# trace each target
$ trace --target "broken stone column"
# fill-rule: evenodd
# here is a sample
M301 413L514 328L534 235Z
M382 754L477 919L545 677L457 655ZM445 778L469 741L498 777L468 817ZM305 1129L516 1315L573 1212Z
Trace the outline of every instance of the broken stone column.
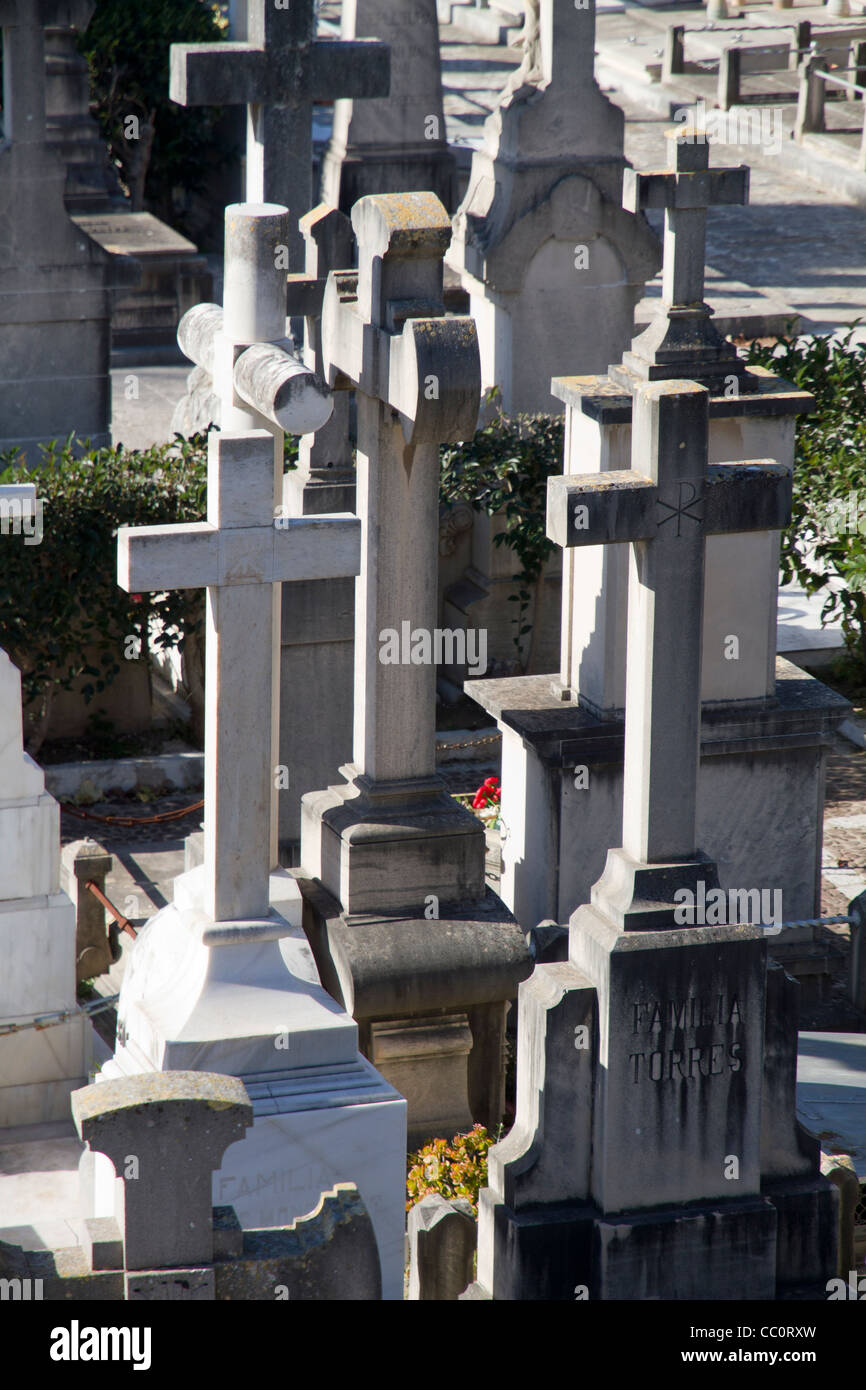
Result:
M106 972L111 967L112 955L106 924L104 906L88 889L87 884L92 881L104 894L106 877L112 868L113 857L94 841L88 838L67 844L61 852L62 885L75 906L76 920L76 980L91 979Z

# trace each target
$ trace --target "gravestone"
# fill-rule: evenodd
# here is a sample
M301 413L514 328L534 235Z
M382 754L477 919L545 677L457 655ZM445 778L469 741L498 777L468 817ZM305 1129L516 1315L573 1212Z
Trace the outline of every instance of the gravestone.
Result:
M561 373L601 371L627 347L633 329L634 309L659 265L658 242L642 214L622 208L624 115L600 89L594 78L595 5L577 8L571 0L544 0L540 7L529 6L523 60L485 124L483 144L473 155L468 189L454 217L454 236L446 260L470 296L470 310L478 326L483 391L498 387L497 403L507 415L561 410L551 391L551 378ZM443 615L448 627L487 627L491 659L502 673L514 669L514 601L520 564L511 548L494 543L503 519L478 513L473 520L471 566L444 592ZM520 657L533 672L553 669L558 641L562 580L558 556L546 564L530 619L534 633L521 644ZM461 686L467 672L454 667L446 674Z
M23 749L20 674L6 653L0 649L0 957L4 965L0 987L0 1130L59 1122L68 1118L69 1094L86 1081L90 1062L90 1029L81 1015L42 1028L35 1022L42 1017L76 1010L75 910L69 898L60 888L60 839L58 802L45 790L44 773ZM24 505L35 503L35 487L22 485ZM16 544L16 539L2 534L0 545Z
M321 200L348 213L361 197L381 193L433 191L451 213L456 205L456 163L446 140L436 0L343 0L341 11L341 33L345 41L360 35L374 35L388 44L391 55L391 91L356 105L348 94L336 102L331 141L322 164Z
M410 1272L408 1298L413 1301L456 1301L472 1281L476 1241L476 1222L471 1203L465 1198L447 1200L439 1194L428 1194L410 1208L408 1220L409 1256Z
M71 1099L77 1133L87 1146L80 1162L85 1189L97 1155L115 1172L113 1215L65 1222L67 1239L83 1226L79 1244L54 1248L41 1241L35 1250L21 1246L19 1231L0 1232L0 1277L27 1280L36 1298L119 1301L357 1300L381 1298L381 1274L374 1230L355 1186L343 1183L322 1195L315 1210L286 1229L242 1230L232 1206L211 1207L212 1176L229 1146L242 1140L253 1123L253 1108L242 1082L230 1077L190 1071L131 1077L78 1090Z
M697 847L697 787L700 740L702 617L706 537L720 531L780 528L790 518L791 468L768 460L708 466L708 389L683 379L642 384L635 390L632 468L554 480L548 492L551 527L566 542L583 545L630 544L623 846L609 850L604 873L570 921L569 961L537 967L520 996L517 1122L508 1137L489 1152L489 1183L479 1203L478 1292L497 1299L771 1299L785 1293L822 1290L835 1265L835 1205L829 1186L819 1172L818 1147L795 1124L792 1063L796 1055L796 1022L767 964L764 930L706 914L683 927L682 905L718 888L717 865Z
M357 509L363 521L361 575L356 588L354 754L341 783L303 797L301 856L307 932L325 985L362 1023L362 1048L409 1099L411 1141L464 1128L473 1119L495 1126L504 1106L502 1056L506 1005L530 962L520 930L486 886L483 825L448 796L435 768L435 663L439 442L472 435L480 398L477 342L470 318L444 318L442 258L451 234L447 213L433 193L412 193L363 198L352 211L358 247L358 271L330 274L322 312L322 359L329 384L357 391ZM402 632L417 639L414 653L393 653L393 643Z
M244 1226L283 1224L302 1214L333 1182L356 1181L371 1212L382 1259L385 1297L399 1297L402 1278L402 1168L405 1157L405 1105L357 1051L357 1027L321 988L300 925L300 895L293 880L276 866L276 786L282 779L278 762L279 650L279 584L336 579L358 571L361 523L349 514L287 518L281 515L283 426L305 433L328 418L320 382L274 340L285 319L284 279L275 250L285 245L288 210L267 203L227 209L225 307L201 306L185 319L180 336L192 355L208 362L223 401L223 429L209 438L208 521L185 526L122 528L118 534L118 580L127 591L207 586L204 862L174 880L174 902L151 920L136 942L120 995L117 1052L101 1074L112 1078L151 1070L218 1070L245 1078L257 1119L245 1142L234 1147L213 1183L217 1202L232 1201ZM270 422L271 430L251 428L258 420ZM292 716L303 710L301 691Z
M718 865L724 886L782 892L782 920L818 915L821 860L821 783L826 736L846 715L846 702L776 655L779 534L710 535L706 553L702 674L703 724L697 819L701 840ZM622 799L627 561L620 549L564 549L560 676L472 683L467 689L499 721L503 736L503 896L527 931L543 918L567 921L571 903L586 899L616 835ZM625 191L631 207L666 206L663 312L608 375L557 378L552 387L566 405L564 473L617 472L629 463L633 393L639 383L669 371L698 380L710 390L709 460L768 457L793 465L796 416L812 408L812 397L764 369L746 366L716 330L703 299L704 223L713 200L741 202L747 193L748 169L709 169L708 146L683 129L669 132L672 168L655 173L629 175ZM685 490L681 501L687 525L689 500Z
M180 105L247 106L246 172L246 201L287 203L294 221L289 233L289 269L300 271L304 262L304 245L296 222L312 207L312 103L344 96L360 99L388 93L390 57L386 46L373 39L350 41L315 38L315 0L295 0L279 7L265 0L248 0L247 40L205 44L172 44L170 97Z
M478 325L483 390L498 386L505 414L558 410L550 391L550 378L567 370L601 371L627 347L632 332L634 308L659 265L657 241L644 218L622 208L624 116L597 85L594 76L595 5L577 8L571 0L543 0L535 23L529 26L522 66L510 77L499 103L485 124L483 145L473 156L469 186L455 217L448 264L459 274Z
M64 206L65 166L50 146L46 130L45 26L86 24L93 0L47 0L35 8L29 0L0 0L0 25L3 41L3 142L0 148L0 204L3 208L4 230L0 252L0 383L0 452L17 446L36 462L39 444L67 436L71 430L100 447L110 443L110 388L109 373L110 286L121 275L138 276L137 268L120 266L67 216Z

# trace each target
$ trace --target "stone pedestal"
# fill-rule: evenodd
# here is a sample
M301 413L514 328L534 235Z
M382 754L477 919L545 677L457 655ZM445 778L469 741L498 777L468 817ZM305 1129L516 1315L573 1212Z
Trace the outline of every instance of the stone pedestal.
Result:
M780 657L776 662L773 697L763 702L723 702L703 705L697 806L700 841L718 864L722 886L750 889L760 886L769 896L780 892L781 920L814 917L820 910L824 762L833 731L848 713L847 701ZM556 698L548 676L467 682L466 691L496 719L502 732L502 896L526 931L545 919L567 922L573 902L585 900L602 870L608 846L618 837L622 805L624 729L623 718L604 718Z
M4 962L0 985L0 1129L69 1120L69 1094L87 1081L90 1064L90 1027L82 1015L40 1030L31 1026L37 1017L76 1008L76 962L75 911L69 896L60 890L59 804L45 790L43 771L23 752L20 675L6 654L0 649L0 958ZM3 1034L3 1024L21 1025L20 1031Z
M834 1267L835 1195L818 1170L818 1146L796 1126L790 1063L796 1059L796 987L777 966L768 970L761 928L704 927L681 930L621 930L609 917L605 878L593 889L593 903L573 915L569 962L540 966L519 991L518 1116L509 1136L489 1152L489 1188L482 1192L479 1210L478 1295L513 1300L636 1299L689 1300L768 1300L793 1293L819 1296ZM623 869L612 861L609 886L619 883Z

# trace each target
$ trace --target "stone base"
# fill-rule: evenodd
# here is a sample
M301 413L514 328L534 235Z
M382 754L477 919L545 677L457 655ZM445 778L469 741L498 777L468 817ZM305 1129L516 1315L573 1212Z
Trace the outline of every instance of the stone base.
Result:
M816 1175L763 1184L762 1193L775 1208L777 1219L776 1254L776 1274L777 1296L788 1295L817 1285L823 1287L837 1272L838 1213L839 1191L826 1177Z
M339 160L339 208L348 216L357 200L364 196L419 191L433 191L451 214L457 206L455 155L445 143L425 142L415 148L403 147L395 153L389 153L386 148L366 147L343 154ZM322 176L334 179L335 171ZM333 157L327 155L325 163L326 167Z
M301 861L305 872L319 880L349 914L426 911L437 917L441 901L478 901L484 898L485 831L479 820L446 793L440 777L373 783L350 764L340 769L347 782L304 796L302 803L302 834Z
M479 1271L482 1242L493 1240L493 1288L480 1288L495 1300L533 1301L618 1300L767 1300L775 1298L776 1214L772 1204L759 1196L734 1202L620 1213L605 1218L589 1205L565 1205L515 1212L484 1188L479 1203Z
M409 1107L409 1135L414 1145L432 1137L449 1136L478 1122L495 1130L504 1111L504 1055L506 1003L516 995L519 981L530 973L531 961L522 932L490 889L481 903L436 903L437 914L347 914L322 886L299 869L295 874L304 895L304 929L325 988L358 1021L360 1047L406 1097Z
M722 888L766 889L771 906L779 889L781 920L818 916L822 841L823 766L827 741L847 712L846 701L788 662L777 659L774 703L731 702L704 706L698 796L698 842L717 864ZM608 847L621 841L623 724L620 719L603 719L555 695L551 676L467 682L466 691L496 718L503 736L502 774L503 872L500 894L526 931L545 919L566 922L576 903L589 901L592 888L604 870Z

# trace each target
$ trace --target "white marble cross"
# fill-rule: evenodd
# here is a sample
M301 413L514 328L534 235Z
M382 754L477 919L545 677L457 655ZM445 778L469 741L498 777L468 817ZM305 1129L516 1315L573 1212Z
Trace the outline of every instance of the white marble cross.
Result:
M701 710L700 691L705 548L707 535L780 530L791 521L792 469L770 460L707 466L708 390L692 381L640 385L634 398L632 469L552 478L548 483L548 535L563 547L631 542L629 581L623 834L623 849L635 862L649 864L693 859L695 852L697 783Z
M207 589L205 768L205 911L213 922L268 919L273 777L272 721L274 584L357 575L360 565L360 521L352 515L340 514L274 520L273 440L269 432L258 430L245 433L212 433L208 444L208 521L200 523L123 528L118 531L118 584L129 593L203 587ZM310 700L323 696L311 690L298 695Z
M315 39L315 0L289 0L278 7L273 0L249 0L247 42L171 45L170 98L181 105L247 105L246 201L287 203L292 215L289 248L290 270L303 270L303 241L297 229L298 220L311 209L312 197L312 104L340 97L357 98L387 96L390 84L389 47L374 38L353 40Z
M623 204L629 211L640 212L650 208L664 209L662 295L664 310L625 354L622 365L642 378L652 380L718 377L734 374L741 379L746 369L732 344L726 342L713 325L709 306L703 303L707 212L710 206L739 205L748 202L750 169L746 166L709 169L709 145L705 135L691 128L678 127L666 132L674 168L664 171L625 170Z
M357 509L365 520L361 575L356 594L354 764L373 781L435 776L435 667L432 663L392 665L380 661L380 634L409 620L412 628L433 633L437 620L439 442L470 438L474 432L480 395L480 366L474 320L443 315L443 257L452 233L449 217L432 192L367 196L354 205L352 220L358 244L358 272L331 272L325 294L322 318L322 357L329 385L357 388Z

